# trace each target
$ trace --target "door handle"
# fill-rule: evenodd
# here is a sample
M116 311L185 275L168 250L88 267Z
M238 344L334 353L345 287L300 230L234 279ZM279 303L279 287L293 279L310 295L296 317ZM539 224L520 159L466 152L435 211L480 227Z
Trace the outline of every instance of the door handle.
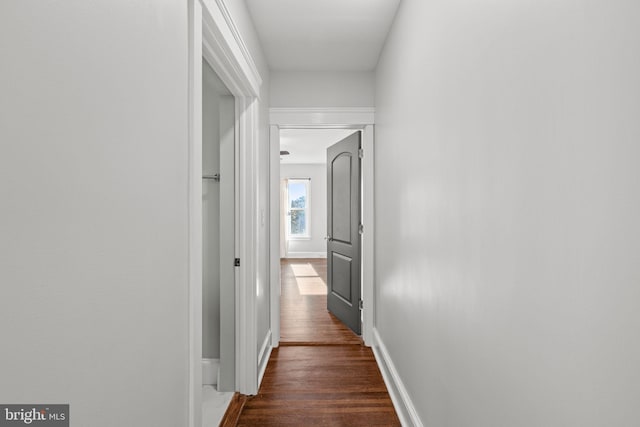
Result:
M324 239L330 242L331 241L333 240L331 237L327 236L325 236Z

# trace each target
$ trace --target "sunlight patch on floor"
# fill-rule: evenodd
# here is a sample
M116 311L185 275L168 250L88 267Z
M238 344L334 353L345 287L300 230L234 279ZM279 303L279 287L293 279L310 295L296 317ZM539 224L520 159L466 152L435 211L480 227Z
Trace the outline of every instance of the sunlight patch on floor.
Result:
M321 277L315 276L317 277L296 277L296 281L300 295L327 295L327 289L326 285L324 281Z
M295 276L318 276L318 274L311 264L307 263L294 263L296 264L291 264L290 266Z

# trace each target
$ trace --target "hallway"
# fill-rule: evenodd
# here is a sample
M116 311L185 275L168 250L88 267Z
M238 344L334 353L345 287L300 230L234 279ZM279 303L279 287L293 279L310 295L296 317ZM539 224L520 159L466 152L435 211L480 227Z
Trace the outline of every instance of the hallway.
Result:
M326 310L326 259L289 259L282 260L281 335L280 347L273 350L258 395L248 399L240 415L237 426L315 426L399 426L400 424L371 349L363 346L361 340Z

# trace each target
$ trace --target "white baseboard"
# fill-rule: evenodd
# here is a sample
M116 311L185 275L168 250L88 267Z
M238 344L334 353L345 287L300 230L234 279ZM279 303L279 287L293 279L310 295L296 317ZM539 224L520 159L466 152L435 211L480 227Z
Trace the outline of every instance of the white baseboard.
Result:
M326 252L288 252L286 258L326 258L327 254Z
M218 382L218 378L220 365L220 359L202 358L202 381L203 385L209 385L216 386Z
M259 373L258 382L258 388L259 388L265 372L271 353L272 349L271 340L272 334L271 330L269 330L261 347L258 359L259 364L258 367L258 375Z
M373 330L374 340L374 344L372 348L377 362L399 418L402 426L424 427L419 417L411 399L380 336L378 331L375 327Z

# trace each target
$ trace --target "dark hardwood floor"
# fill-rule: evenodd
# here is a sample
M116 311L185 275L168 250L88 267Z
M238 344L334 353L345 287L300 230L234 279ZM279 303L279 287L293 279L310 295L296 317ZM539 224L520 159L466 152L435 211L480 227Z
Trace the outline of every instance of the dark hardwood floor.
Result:
M258 394L247 399L237 420L238 426L401 426L371 349L364 346L360 338L326 310L326 259L291 259L282 261L281 334L281 346L273 350Z
M287 346L278 348L273 352L258 394L247 400L238 421L238 426L399 426L400 424L371 350L361 345L344 345L340 346Z

